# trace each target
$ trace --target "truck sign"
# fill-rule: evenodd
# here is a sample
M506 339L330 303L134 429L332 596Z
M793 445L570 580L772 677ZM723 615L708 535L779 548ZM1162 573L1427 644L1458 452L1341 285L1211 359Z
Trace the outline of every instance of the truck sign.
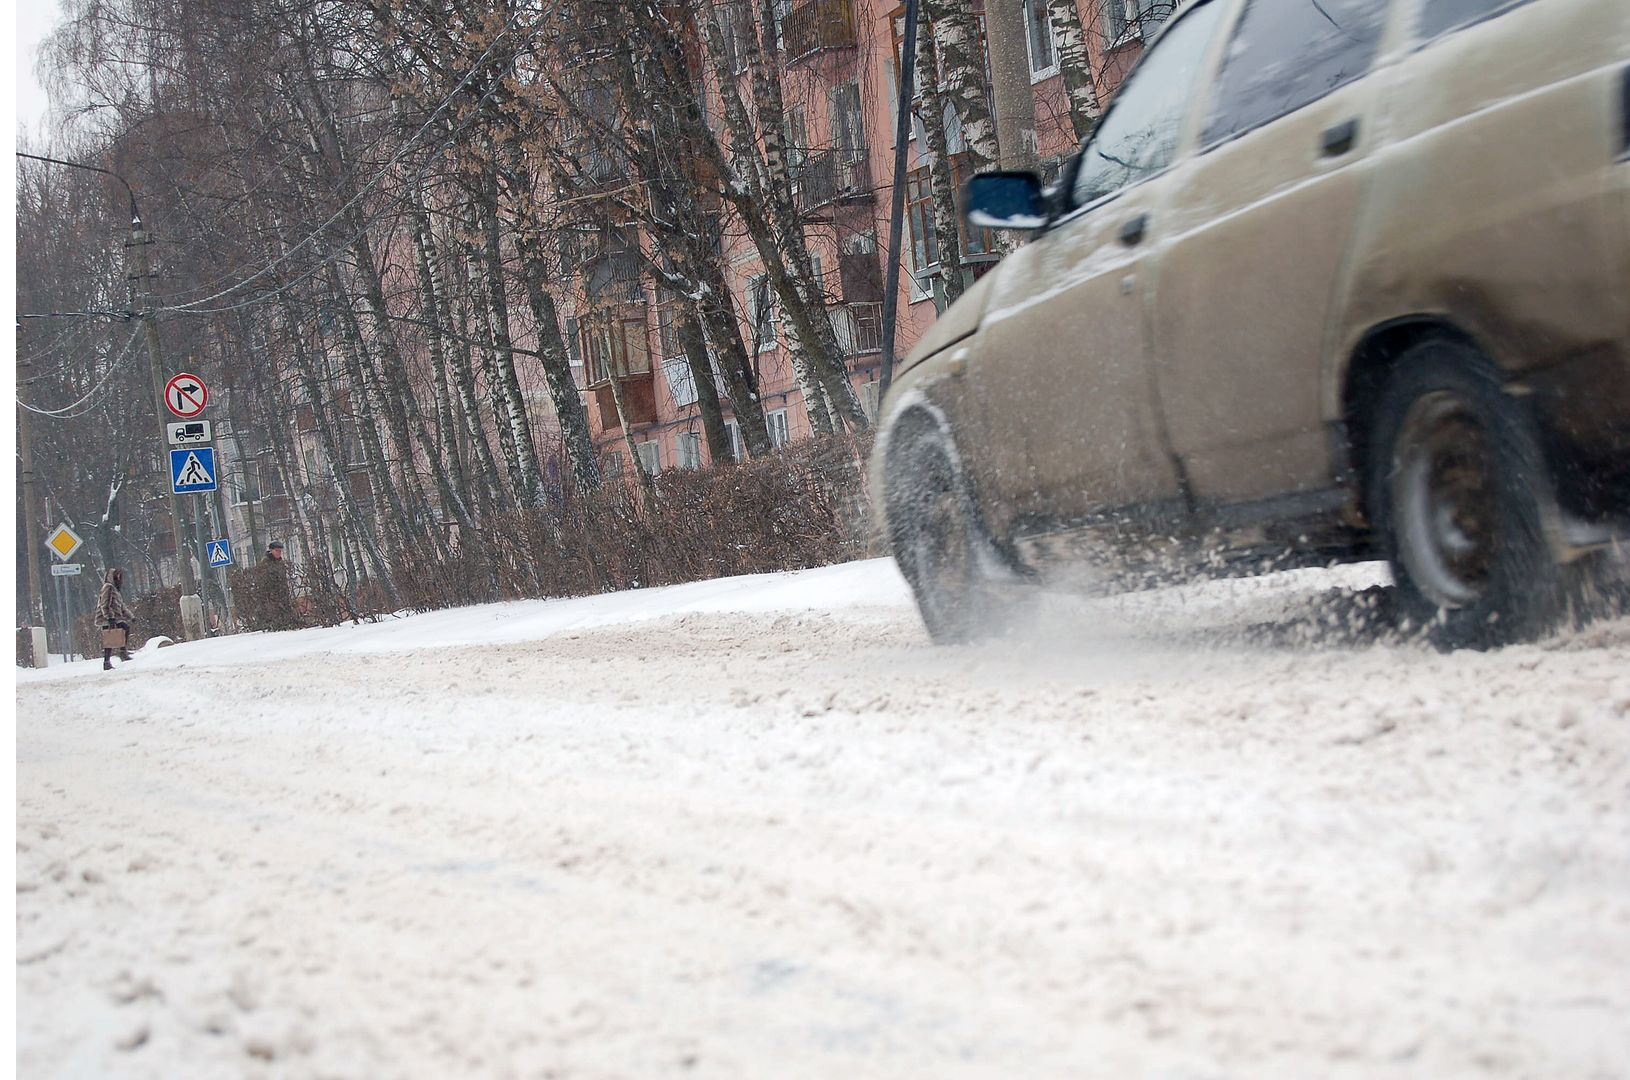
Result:
M166 424L169 445L175 446L186 446L208 444L212 437L211 421L206 420L193 420Z

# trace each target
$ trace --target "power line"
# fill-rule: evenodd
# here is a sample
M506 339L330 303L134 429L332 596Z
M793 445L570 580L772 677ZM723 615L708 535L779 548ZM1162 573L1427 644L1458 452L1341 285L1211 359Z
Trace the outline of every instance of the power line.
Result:
M79 399L71 404L55 410L37 408L18 399L17 404L32 413L57 419L71 419L89 412L95 405L90 406L78 413L72 412L99 392L128 358L137 339L141 335L142 328L139 324L134 329L130 337L114 359L101 380L89 391Z
M82 318L93 317L106 318L124 321L137 317L135 312L91 309L83 311L32 313L16 313L15 319Z

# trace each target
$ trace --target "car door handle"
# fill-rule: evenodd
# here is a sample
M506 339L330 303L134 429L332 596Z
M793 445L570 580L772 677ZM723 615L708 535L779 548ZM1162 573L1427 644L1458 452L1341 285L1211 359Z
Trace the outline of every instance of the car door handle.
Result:
M1129 246L1134 246L1141 242L1145 235L1149 217L1144 213L1139 213L1123 223L1119 231L1119 238L1122 244Z
M1321 156L1336 157L1348 153L1356 144L1359 128L1358 118L1352 118L1323 130L1320 139Z

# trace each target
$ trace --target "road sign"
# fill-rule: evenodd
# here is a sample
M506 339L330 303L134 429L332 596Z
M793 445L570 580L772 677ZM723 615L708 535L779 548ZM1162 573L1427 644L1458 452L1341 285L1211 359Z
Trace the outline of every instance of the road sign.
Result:
M82 573L82 564L72 563L59 563L51 566L51 576L56 577L76 576Z
M213 568L229 565L233 562L230 541L227 537L210 541L206 546L209 565Z
M166 385L164 393L165 404L173 414L183 419L191 419L200 416L208 402L208 391L204 381L191 373L181 373L171 378Z
M210 447L174 449L169 451L173 493L179 494L208 492L216 490L217 484L214 449Z
M194 420L177 423L170 423L166 425L168 441L171 446L207 445L213 436L210 420Z
M59 560L65 561L73 555L83 543L83 539L66 524L61 524L48 537L46 542L48 547L56 554Z

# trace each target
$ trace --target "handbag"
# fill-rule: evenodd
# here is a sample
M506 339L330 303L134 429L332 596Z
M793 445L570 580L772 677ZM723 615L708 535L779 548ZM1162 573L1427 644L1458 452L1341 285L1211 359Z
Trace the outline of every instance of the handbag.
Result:
M116 626L102 629L102 645L104 649L122 649L126 647L127 641L127 629Z

